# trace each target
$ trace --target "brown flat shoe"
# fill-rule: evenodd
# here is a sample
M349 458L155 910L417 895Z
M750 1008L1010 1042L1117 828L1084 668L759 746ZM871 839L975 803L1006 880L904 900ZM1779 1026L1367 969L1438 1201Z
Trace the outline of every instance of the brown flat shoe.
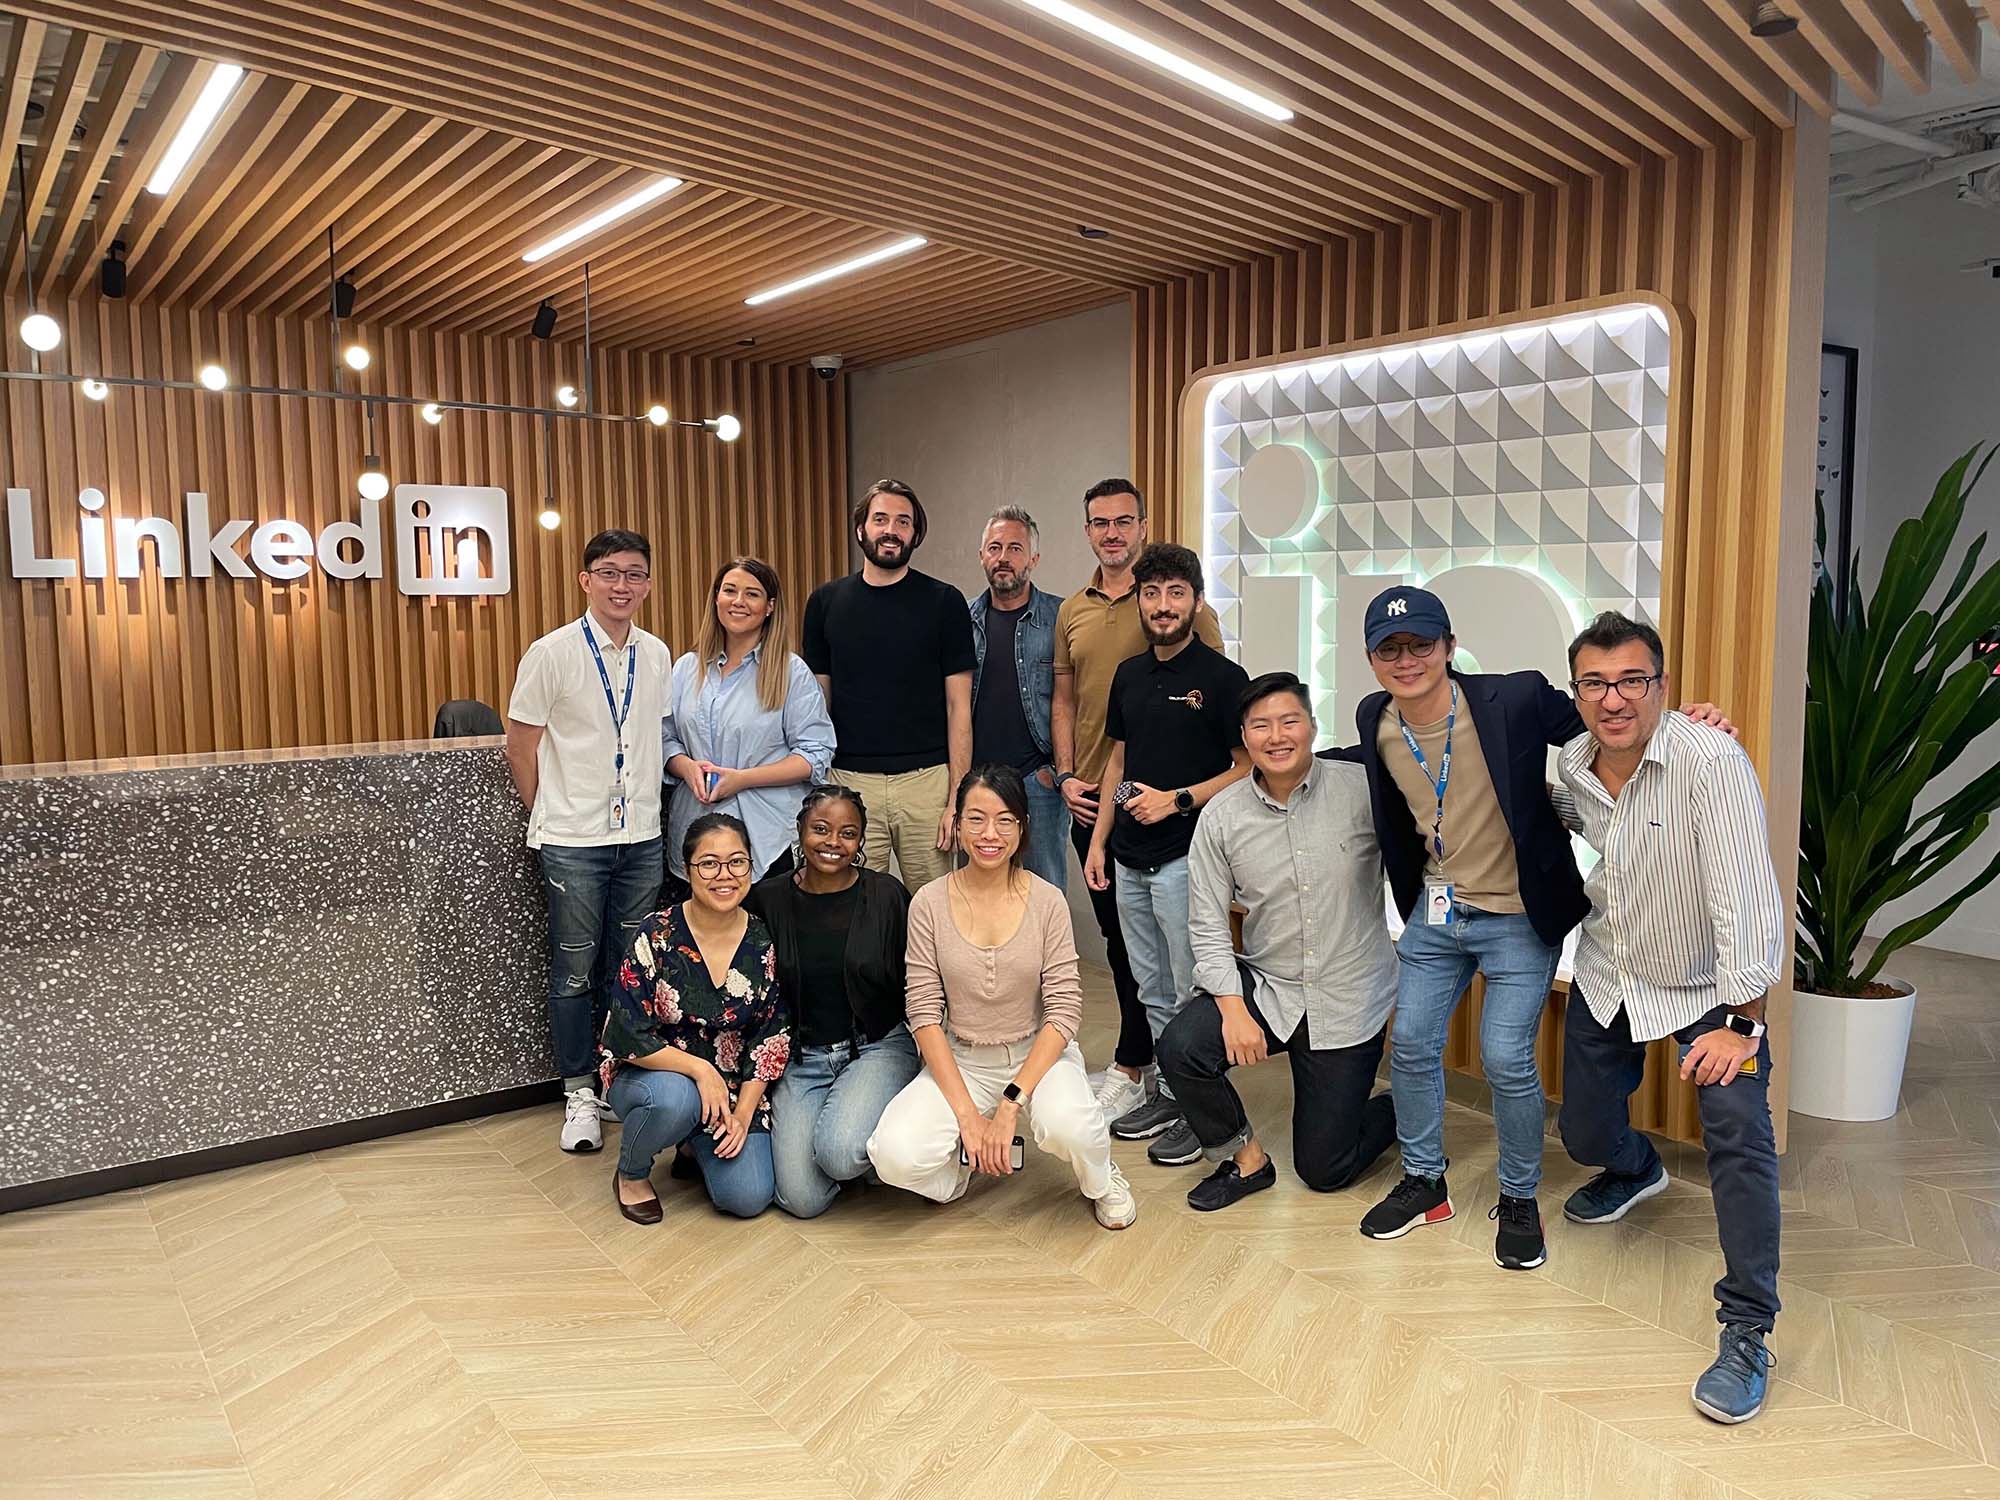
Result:
M661 1222L663 1215L662 1205L657 1196L646 1202L634 1204L625 1201L619 1191L619 1175L615 1166L612 1181L615 1201L622 1215L630 1221L643 1225L655 1225Z

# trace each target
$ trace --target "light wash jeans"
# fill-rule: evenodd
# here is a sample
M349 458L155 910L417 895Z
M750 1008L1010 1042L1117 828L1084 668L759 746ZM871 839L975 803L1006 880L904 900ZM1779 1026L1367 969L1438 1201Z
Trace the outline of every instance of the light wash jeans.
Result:
M826 1211L840 1192L841 1183L863 1176L870 1168L867 1144L889 1102L916 1076L921 1066L917 1048L906 1026L899 1025L851 1057L846 1043L823 1047L795 1047L773 1094L771 1139L777 1206L796 1218L813 1218Z
M1194 991L1194 962L1189 925L1188 859L1183 857L1153 870L1119 863L1113 882L1121 931L1134 980L1149 1023L1155 1047L1178 1012L1190 1002ZM1160 1092L1172 1097L1164 1083Z
M699 1091L694 1081L679 1073L630 1066L619 1069L609 1089L609 1100L620 1116L621 1134L618 1173L634 1182L648 1180L657 1155L685 1142L691 1147L713 1206L728 1215L750 1218L762 1212L773 1199L772 1149L769 1131L752 1129L736 1157L728 1159L716 1157L713 1137L702 1127Z
M1443 1131L1444 1086L1442 1057L1451 1018L1476 971L1485 975L1480 1042L1482 1067L1491 1092L1499 1151L1498 1174L1501 1191L1513 1197L1534 1197L1540 1181L1545 1119L1543 1093L1535 1056L1535 1043L1560 951L1543 943L1524 914L1490 914L1460 905L1451 924L1435 927L1423 923L1421 905L1398 941L1398 990L1392 1033L1391 1082L1405 1173L1426 1177L1442 1176L1446 1166Z

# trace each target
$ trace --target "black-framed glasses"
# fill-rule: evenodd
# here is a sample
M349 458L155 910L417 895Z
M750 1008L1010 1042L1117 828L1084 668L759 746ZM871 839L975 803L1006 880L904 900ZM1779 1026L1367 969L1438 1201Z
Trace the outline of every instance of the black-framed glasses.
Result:
M1393 663L1401 659L1405 653L1416 659L1427 659L1433 655L1439 644L1439 639L1415 640L1405 642L1392 640L1383 642L1370 653L1376 659L1385 663Z
M614 584L621 581L634 585L642 584L650 581L650 571L645 569L621 569L609 567L594 567L589 570L592 577L606 584Z
M690 862L690 868L704 880L712 881L718 878L725 870L731 875L740 877L748 873L751 868L751 858L744 853L723 858L711 855Z
M1126 515L1107 518L1101 517L1088 518L1085 525L1089 531L1100 534L1112 529L1123 531L1135 530L1144 518L1134 515Z
M1574 693L1581 701L1600 702L1615 688L1618 696L1626 701L1640 701L1646 697L1654 684L1662 680L1660 674L1624 676L1612 682L1595 677L1572 681L1571 686Z

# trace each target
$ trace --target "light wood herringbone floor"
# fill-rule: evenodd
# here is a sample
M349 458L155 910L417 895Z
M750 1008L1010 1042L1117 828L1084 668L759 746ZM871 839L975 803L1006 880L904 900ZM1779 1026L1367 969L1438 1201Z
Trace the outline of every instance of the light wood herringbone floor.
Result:
M1691 1413L1686 1387L1712 1354L1713 1227L1697 1157L1669 1147L1675 1187L1619 1225L1583 1230L1560 1220L1561 1197L1583 1177L1552 1141L1543 1200L1552 1258L1542 1273L1504 1274L1490 1262L1491 1121L1453 1107L1455 1223L1383 1246L1353 1232L1394 1165L1343 1195L1314 1196L1292 1181L1218 1216L1194 1216L1180 1200L1193 1172L1149 1168L1139 1147L1118 1148L1143 1204L1136 1227L1106 1234L1052 1161L944 1210L873 1188L816 1221L725 1221L676 1183L660 1228L629 1226L611 1208L608 1159L560 1156L552 1110L507 1116L0 1220L0 1494L42 1496L892 1496L1593 1496L1777 1500L2000 1496L2000 969L1943 954L1902 965L1926 990L1901 1115L1873 1128L1793 1122L1778 1377L1764 1417L1725 1431ZM1252 1073L1245 1095L1281 1145L1289 1088L1281 1065Z

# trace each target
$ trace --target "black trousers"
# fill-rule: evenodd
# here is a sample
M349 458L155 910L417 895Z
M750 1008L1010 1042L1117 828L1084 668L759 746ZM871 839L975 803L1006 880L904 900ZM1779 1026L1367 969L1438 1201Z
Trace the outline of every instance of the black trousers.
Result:
M1107 858L1107 869L1112 883L1102 892L1086 887L1096 920L1104 941L1120 1014L1120 1033L1113 1060L1120 1066L1139 1070L1154 1062L1154 1044L1150 1024L1139 995L1121 932L1115 894L1116 862ZM1092 829L1072 819L1072 842L1081 863L1087 861Z
M1309 1018L1303 1018L1290 1041L1279 1040L1256 1006L1248 973L1242 971L1246 1007L1263 1030L1270 1053L1288 1056L1294 1081L1293 1164L1300 1180L1315 1191L1336 1191L1356 1181L1396 1139L1394 1105L1388 1092L1370 1095L1384 1050L1386 1027L1362 1043L1318 1050L1310 1046ZM1169 1025L1159 1044L1160 1066L1175 1099L1211 1161L1225 1160L1242 1147L1253 1133L1239 1096L1230 1083L1219 1008L1211 995L1199 991Z
M1780 1308L1777 1286L1781 1216L1779 1173L1768 1095L1771 1060L1767 1037L1760 1043L1755 1073L1738 1075L1726 1086L1699 1086L1697 1096L1725 1274L1715 1287L1719 1321L1771 1331ZM1650 1178L1661 1161L1649 1138L1630 1127L1628 1101L1643 1079L1647 1044L1632 1040L1627 1013L1621 1008L1607 1028L1590 1011L1580 988L1572 985L1565 1016L1564 1081L1558 1128L1567 1151L1577 1162L1629 1177ZM1675 1034L1683 1052L1697 1037L1724 1024L1724 1009L1718 1008Z

